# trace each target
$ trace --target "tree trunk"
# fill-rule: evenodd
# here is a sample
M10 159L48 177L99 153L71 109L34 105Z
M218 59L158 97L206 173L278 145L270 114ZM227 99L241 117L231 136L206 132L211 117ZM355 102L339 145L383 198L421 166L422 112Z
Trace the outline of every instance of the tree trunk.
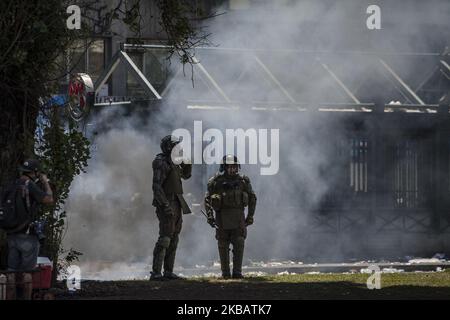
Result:
M21 107L29 103L24 96L18 97L14 100L0 95L1 102L2 100L0 127L0 186L3 186L17 176L17 169L20 163L26 158L34 156L34 133L36 128L37 108L29 106Z

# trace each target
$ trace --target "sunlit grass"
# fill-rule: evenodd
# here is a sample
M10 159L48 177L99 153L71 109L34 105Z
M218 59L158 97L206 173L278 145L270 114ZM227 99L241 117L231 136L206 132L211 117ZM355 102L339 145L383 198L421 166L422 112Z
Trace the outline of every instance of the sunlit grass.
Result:
M212 282L228 283L245 282L262 282L285 283L294 283L347 282L365 285L369 275L360 273L321 273L319 274L287 274L275 275L253 276L247 276L242 280L225 280L215 277L199 277L189 278L188 281ZM383 287L396 286L403 286L407 285L416 286L443 287L450 287L450 270L446 270L439 272L413 272L381 273L381 283Z

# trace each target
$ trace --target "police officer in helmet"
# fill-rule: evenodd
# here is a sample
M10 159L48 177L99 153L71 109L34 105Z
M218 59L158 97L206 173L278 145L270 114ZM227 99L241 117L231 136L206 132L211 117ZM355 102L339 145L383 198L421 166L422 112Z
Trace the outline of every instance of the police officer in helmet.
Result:
M247 233L247 226L253 224L253 219L257 199L248 177L239 173L240 165L236 156L232 155L224 155L219 171L208 182L208 189L205 198L205 207L208 218L208 222L212 225L217 225L216 233L222 274L223 278L242 278L242 265L244 250L244 246ZM230 270L230 245L232 245L233 251L233 269L231 274ZM245 207L249 208L245 218Z
M156 208L156 212L159 222L159 237L154 247L151 280L167 280L180 279L180 277L173 272L175 257L179 236L182 226L182 214L192 213L183 196L183 189L181 179L187 179L191 177L192 166L190 161L185 160L179 164L174 163L175 157L173 150L181 141L172 135L168 135L163 138L160 145L162 152L156 156L152 164L153 170L153 182L152 186L154 197L153 204ZM161 272L164 266L164 273Z

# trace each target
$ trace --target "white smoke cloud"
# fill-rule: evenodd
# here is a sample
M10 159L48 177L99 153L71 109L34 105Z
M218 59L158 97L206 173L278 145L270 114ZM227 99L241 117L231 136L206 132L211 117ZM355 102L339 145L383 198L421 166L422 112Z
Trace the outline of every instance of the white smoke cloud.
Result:
M331 259L338 257L340 253L336 252L336 237L331 234L314 235L311 217L328 192L333 190L336 181L342 178L337 169L343 162L335 157L334 141L347 139L341 117L310 112L290 111L249 111L248 106L273 105L278 108L293 101L306 106L326 102L352 102L327 73L321 63L340 62L331 66L345 75L347 86L356 87L373 70L359 63L361 58L329 57L319 61L309 54L300 55L289 49L331 51L349 44L349 50L357 48L377 49L377 36L365 30L366 9L370 2L304 1L272 1L246 11L230 11L206 23L213 35L213 42L224 48L256 48L257 58L249 51L198 51L198 56L230 101L227 101L196 66L194 75L195 85L193 89L189 75L177 78L159 110L125 117L120 109L106 110L95 117L95 125L99 133L95 140L97 149L86 173L75 179L67 206L69 228L64 244L84 252L82 259L91 266L97 261L150 265L153 247L158 236L158 224L152 202L152 160L159 151L159 139L178 127L193 130L193 120L202 120L206 128L216 128L225 133L225 129L249 128L280 129L280 169L276 176L260 176L260 165L242 165L242 172L250 177L258 199L254 224L248 228L245 259L256 260L276 258L283 259L295 259L321 256ZM216 242L213 231L201 215L186 215L175 262L177 266L190 266L200 263L212 264L217 258ZM411 29L424 34L412 20L417 15L422 22L425 15L438 19L450 8L447 4L442 9L421 5L420 14L408 6L397 11L398 21L392 12L385 12L381 3L383 21L397 21L395 32L409 34ZM185 195L190 203L202 204L207 180L219 167L194 165L192 178L184 183ZM225 101L222 106L226 108L238 105L239 109L203 110L173 109L179 99L187 99L190 105L207 105L212 101ZM402 39L403 49L427 48L427 39L415 44ZM257 59L267 66L281 83L286 92L281 89L261 66ZM380 49L394 50L398 43L384 38ZM342 245L357 248L364 244L343 238ZM322 72L321 76L310 73L311 63ZM403 72L410 75L413 66L405 63ZM171 67L175 74L180 66L174 60ZM362 25L360 31L354 24Z

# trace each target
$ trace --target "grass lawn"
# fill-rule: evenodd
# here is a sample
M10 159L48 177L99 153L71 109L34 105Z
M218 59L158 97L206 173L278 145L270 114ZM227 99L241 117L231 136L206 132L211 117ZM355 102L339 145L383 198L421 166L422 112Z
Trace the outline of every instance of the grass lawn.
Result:
M70 298L81 299L169 299L173 300L206 299L235 300L244 299L341 299L450 299L450 269L442 272L386 273L381 274L381 290L369 290L366 285L368 274L303 274L283 275L249 276L242 280L224 280L209 277L191 278L184 280L161 282L152 282L143 280L121 281L83 281L81 291ZM59 298L69 298L64 293Z

